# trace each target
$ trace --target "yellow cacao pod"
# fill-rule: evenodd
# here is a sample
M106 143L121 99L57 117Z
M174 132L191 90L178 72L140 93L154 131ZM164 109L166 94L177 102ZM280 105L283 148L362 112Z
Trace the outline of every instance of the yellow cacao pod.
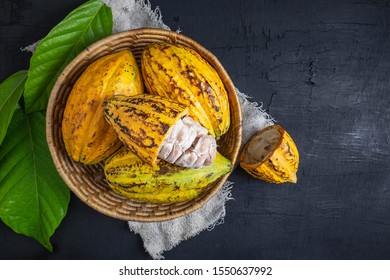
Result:
M74 85L67 101L63 116L62 127L63 138L68 155L74 160L86 164L93 164L97 163L111 155L120 147L121 143L115 131L104 119L104 102L116 94L131 96L144 93L142 78L135 59L132 53L126 49L100 58L89 65Z
M240 156L240 166L254 177L271 183L279 184L287 182L296 183L297 179L296 173L299 165L299 154L296 146L290 135L279 125L276 124L271 126L267 127L253 135L249 141L244 146Z
M170 130L178 120L188 114L188 108L178 103L173 102L169 99L147 94L130 97L124 96L115 96L106 102L104 111L106 119L112 126L117 133L119 138L125 145L129 149L143 160L152 165L157 165L159 150Z
M145 86L150 93L170 98L189 107L189 115L207 129L212 136L218 138L228 130L230 123L230 113L228 96L221 78L213 67L195 51L187 47L166 43L156 43L150 45L143 51L141 60L142 70Z
M180 167L161 160L156 166L152 166L146 163L128 149L122 148L110 158L106 160L104 171L107 182L113 191L125 197L140 201L155 203L172 203L186 201L198 196L207 186L225 174L231 171L232 167L230 161L218 153L215 159L211 165L202 167L198 169Z

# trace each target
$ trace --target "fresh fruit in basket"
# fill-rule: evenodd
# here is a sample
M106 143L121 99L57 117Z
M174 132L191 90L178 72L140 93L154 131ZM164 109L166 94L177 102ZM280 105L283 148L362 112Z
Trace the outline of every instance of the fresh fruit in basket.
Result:
M215 138L208 134L208 131L188 116L188 108L169 99L158 96L147 94L130 97L122 96L116 96L107 101L104 109L106 120L110 123L117 133L119 138L124 144L128 148L143 160L151 165L156 166L159 159L184 167L200 168L204 165L210 165L214 159L216 154L216 143Z
M253 135L249 141L244 146L240 156L240 166L254 177L268 182L278 184L287 182L296 183L297 179L296 173L298 168L299 160L299 154L296 146L290 135L279 125L275 124L267 127Z
M142 54L141 61L142 72L145 86L149 93L169 98L185 105L189 107L189 115L207 129L212 136L218 138L226 132L230 125L230 113L228 96L222 80L214 68L201 57L200 54L191 49L181 45L177 45L166 43L154 43L146 47Z
M68 154L74 160L86 164L95 164L105 159L103 166L106 181L113 191L123 196L144 202L159 203L171 203L189 200L198 195L219 178L232 170L231 161L217 152L216 139L228 131L230 124L230 113L228 96L224 86L217 72L196 52L186 47L169 44L152 44L146 47L141 58L142 74L138 71L136 62L130 51L123 51L105 56L92 63L79 78L72 90L66 105L62 126L63 137ZM144 82L148 93L144 92Z
M95 164L113 154L121 145L121 143L115 131L104 119L104 102L110 98L115 94L127 95L128 96L140 94L144 92L142 77L133 54L128 50L124 50L101 57L87 67L75 84L68 98L64 112L62 124L62 132L66 150L68 154L73 160L86 164Z
M157 165L153 166L143 161L128 149L124 147L107 160L104 169L105 176L108 184L114 192L129 198L141 201L153 203L172 203L185 201L194 198L207 188L210 184L225 174L231 171L232 166L230 161L218 153L211 165L202 167L197 169L191 168L186 168L171 164L165 161L159 161Z

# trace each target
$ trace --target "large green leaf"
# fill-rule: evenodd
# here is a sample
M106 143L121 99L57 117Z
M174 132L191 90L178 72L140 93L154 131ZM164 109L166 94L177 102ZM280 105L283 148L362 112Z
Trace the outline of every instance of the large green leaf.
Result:
M113 25L111 9L99 0L92 0L82 5L70 13L67 17L51 30L49 34L40 42L30 62L30 67L24 93L25 104L27 112L34 112L46 109L49 96L53 86L58 77L67 64L78 54L88 46L94 42L111 34Z
M5 80L0 84L0 121L1 119L0 126L0 146L5 136L7 129L14 113L16 105L18 102L23 92L25 81L27 77L27 71L23 70L16 73L12 75Z
M0 218L16 232L35 238L46 248L51 251L50 237L58 226L66 213L70 197L70 191L59 176L54 166L47 144L45 134L45 115L42 111L26 115L19 107L15 112L0 150Z

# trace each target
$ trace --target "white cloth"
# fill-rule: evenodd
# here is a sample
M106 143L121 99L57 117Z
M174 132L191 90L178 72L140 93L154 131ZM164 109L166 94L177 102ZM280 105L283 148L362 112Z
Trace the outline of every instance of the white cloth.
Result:
M163 252L170 250L181 242L190 238L198 234L206 229L211 230L217 225L222 223L226 213L225 204L228 200L232 199L231 190L233 183L228 181L215 196L199 209L188 215L171 220L162 222L152 222L148 223L140 222L128 222L130 230L140 235L143 241L145 250L150 254L153 259L163 259ZM171 29L163 23L162 16L158 7L152 11L150 2L147 0L103 0L106 4L112 8L114 24L114 33L142 27L152 27L166 29ZM267 126L273 124L273 120L257 103L248 101L248 96L236 89L242 107L243 119L243 124L242 143L244 144L254 133Z

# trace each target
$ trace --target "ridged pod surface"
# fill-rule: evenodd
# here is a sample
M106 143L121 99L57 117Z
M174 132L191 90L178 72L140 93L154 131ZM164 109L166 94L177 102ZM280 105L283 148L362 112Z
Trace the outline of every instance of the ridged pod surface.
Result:
M230 123L230 115L228 95L221 79L215 69L195 51L187 47L166 43L156 43L150 45L143 51L141 60L142 70L145 86L150 93L159 95L170 98L188 106L190 116L208 130L211 135L217 138L224 134L228 130Z
M296 146L290 135L279 125L276 124L271 126L267 127L253 135L250 140L246 143L240 156L240 166L254 177L271 183L279 184L287 182L296 183L297 179L296 173L299 165L299 154Z
M159 150L170 131L177 121L188 114L188 110L185 106L162 97L148 94L143 94L132 97L120 96L116 96L107 101L104 109L107 122L112 126L117 133L119 138L124 144L129 149L143 160L152 165L157 165Z
M86 164L95 164L108 157L119 148L121 144L114 129L104 120L104 102L110 98L115 94L127 95L128 96L140 94L144 92L142 78L135 59L132 53L128 50L123 50L100 58L88 66L87 68L79 78L72 89L65 108L62 125L62 132L66 150L68 154L73 160Z
M161 160L156 166L152 166L146 163L126 148L122 148L105 162L104 172L107 182L113 191L125 197L140 201L154 203L172 203L190 200L198 195L210 184L225 174L231 171L232 167L230 161L218 153L215 159L211 165L202 167L198 169L180 167Z

